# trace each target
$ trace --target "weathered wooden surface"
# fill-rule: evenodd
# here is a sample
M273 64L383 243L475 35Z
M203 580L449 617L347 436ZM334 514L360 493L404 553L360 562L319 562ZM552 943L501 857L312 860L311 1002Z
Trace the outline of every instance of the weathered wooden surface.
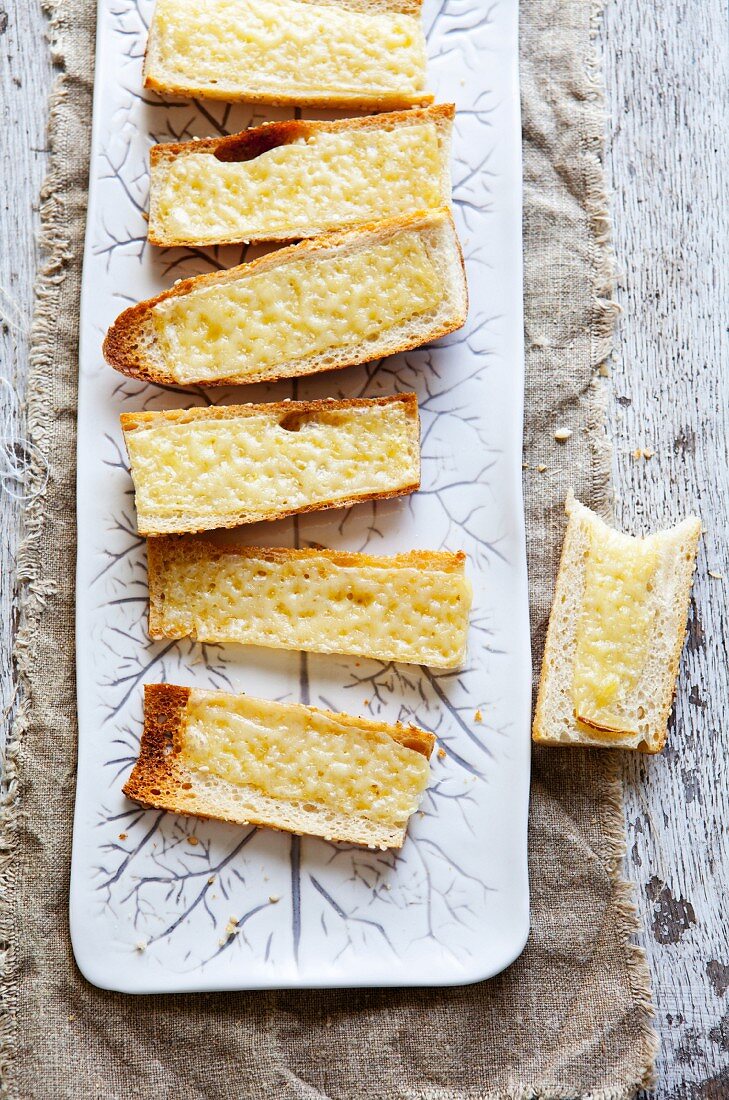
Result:
M22 481L12 476L13 468L22 469L25 457L21 406L26 368L35 273L38 255L39 194L46 168L46 106L53 73L49 51L45 44L45 19L36 0L0 0L0 102L3 116L0 137L2 195L0 202L0 710L3 733L15 695L9 653L16 622L13 579L16 553L22 525Z
M663 1042L657 1095L668 1100L729 1098L729 926L723 912L729 889L729 792L727 788L729 689L728 630L729 558L725 536L729 506L729 389L720 369L729 366L729 152L725 122L729 106L729 24L724 0L609 1L602 35L611 120L608 169L615 196L613 203L623 316L618 337L610 417L615 439L617 514L627 527L649 527L697 509L708 527L697 577L689 644L683 662L671 747L658 759L629 760L626 768L629 869L636 881ZM43 174L45 107L52 74L48 51L43 48L43 18L36 0L0 0L0 86L2 93L3 200L0 204L0 374L22 390L36 256L37 198ZM5 717L13 696L8 654L14 623L12 574L22 508L5 491L19 486L0 477L0 703ZM0 440L19 438L21 425L5 387L0 398ZM636 449L656 452L652 458L633 458Z
M659 1096L669 1098L729 1098L729 891L729 641L728 467L729 411L729 149L726 124L729 101L729 24L725 0L633 0L632 4L610 0L602 35L610 116L608 174L614 191L613 212L622 314L612 375L615 398L611 405L618 517L628 528L670 522L695 509L707 528L695 582L695 598L669 747L661 757L628 761L626 769L629 871L636 881L662 1041ZM632 457L637 449L656 452L651 459Z

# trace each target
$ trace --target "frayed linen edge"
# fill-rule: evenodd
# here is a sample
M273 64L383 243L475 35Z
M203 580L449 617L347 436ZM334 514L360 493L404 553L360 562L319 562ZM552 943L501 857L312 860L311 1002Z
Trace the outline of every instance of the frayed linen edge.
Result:
M17 1097L12 1081L12 1068L17 1052L17 1017L19 977L17 973L15 899L17 879L17 827L21 804L18 757L24 735L29 728L31 704L28 676L36 655L38 625L54 586L42 580L40 551L45 527L45 499L49 480L48 451L53 416L48 400L54 355L56 320L60 307L60 292L70 254L70 243L60 192L61 186L56 135L67 96L64 74L57 76L50 94L47 129L50 148L49 168L40 195L40 249L43 260L35 282L35 303L30 343L26 420L31 459L27 474L28 502L23 516L24 534L17 556L16 570L19 623L12 654L17 686L7 739L2 754L2 794L0 798L0 1034L0 1096ZM59 34L62 4L49 0L43 6L50 19L49 29L53 62L62 65L63 55Z

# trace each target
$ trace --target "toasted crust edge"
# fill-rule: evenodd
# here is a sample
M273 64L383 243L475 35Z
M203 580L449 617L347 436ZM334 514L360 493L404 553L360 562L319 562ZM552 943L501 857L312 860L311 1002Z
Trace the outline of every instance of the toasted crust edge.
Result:
M218 820L240 825L258 825L290 832L285 826L271 825L269 821L243 820L225 813L198 812L184 801L185 792L175 766L175 751L179 746L184 713L194 689L167 684L147 684L144 689L144 722L138 757L122 790L127 797L143 806L205 819ZM430 759L436 740L433 734L415 727L387 726L381 723L311 707L304 707L307 711L333 718L346 725L387 733L401 745ZM383 846L382 839L375 836L357 839L349 832L344 836L331 838L367 845ZM406 832L406 824L401 830L385 827L382 831L394 834L386 842L387 847L400 847ZM168 789L179 785L179 803ZM288 704L299 708L303 704ZM378 826L373 823L373 834Z
M676 601L674 606L676 630L674 644L666 669L666 683L670 685L670 692L667 692L661 720L660 735L654 746L647 746L641 750L652 755L661 752L666 745L668 734L668 721L674 704L681 656L685 642L690 600L697 560L699 542L703 528L699 518L692 516L686 519L695 521L693 530L688 536L692 552L692 559L689 566L682 569L681 582L677 588Z
M354 119L320 120L292 119L269 122L223 137L212 137L195 141L159 143L150 147L150 163L153 168L165 160L171 160L181 155L205 153L214 155L222 161L233 162L251 160L265 152L319 132L337 132L342 130L393 129L401 125L414 125L422 121L441 122L453 122L456 109L454 103L442 103L424 107L372 115Z
M676 597L675 612L675 640L666 665L664 684L670 685L655 734L655 739L650 743L643 740L636 746L627 745L612 741L571 742L554 739L548 734L543 716L544 700L549 673L547 657L554 643L554 627L559 611L557 605L569 550L570 524L580 522L572 519L575 507L581 507L570 491L565 505L568 521L560 557L560 561L550 613L543 655L532 729L532 741L558 748L590 748L621 749L625 751L638 751L647 755L659 754L666 745L668 730L668 721L675 697L680 660L684 644L690 597L696 564L698 545L702 530L700 518L693 516L686 517L685 523L693 522L693 529L688 534L693 553L689 567L682 569Z
M133 431L155 422L165 421L183 423L212 419L231 419L244 418L261 412L285 417L323 411L345 410L350 408L374 406L386 406L396 403L405 404L410 420L419 421L417 397L414 391L375 398L355 398L336 400L326 398L307 401L285 401L265 403L248 403L220 406L211 406L155 411L143 411L120 414L120 422L124 432Z
M142 362L131 346L157 305L167 300L187 295L203 288L234 283L237 276L248 277L306 258L337 249L363 251L368 247L403 232L443 228L449 235L460 263L462 308L449 319L432 326L422 338L405 339L393 347L388 347L385 354L396 355L441 338L460 328L466 321L468 310L468 290L463 252L450 211L444 207L431 213L416 213L369 223L355 229L337 230L293 244L222 272L205 274L183 280L167 290L124 310L108 329L102 347L103 354L108 364L123 375L161 385L188 385L203 384L207 388L226 385L251 384L342 369L381 357L382 353L377 347L373 353L354 344L350 355L334 363L319 363L315 355L310 366L303 365L296 373L267 368L243 375L233 373L220 378L191 380L181 383L170 375Z

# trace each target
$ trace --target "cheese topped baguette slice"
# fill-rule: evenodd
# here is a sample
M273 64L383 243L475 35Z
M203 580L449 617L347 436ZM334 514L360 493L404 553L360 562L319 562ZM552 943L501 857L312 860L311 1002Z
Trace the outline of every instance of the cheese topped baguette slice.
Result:
M103 351L108 362L122 373L161 384L192 385L243 384L304 375L348 366L408 350L454 331L466 321L467 293L462 255L451 216L444 210L435 213L392 219L357 230L334 233L282 249L227 271L185 280L159 296L125 310L107 333Z
M159 684L145 686L144 725L138 758L123 793L144 806L238 824L252 824L383 849L402 847L409 819L427 786L434 736L415 727L395 726L301 705L267 701L240 695Z
M458 667L464 659L472 594L465 572L464 553L414 551L387 558L338 551L217 545L207 539L181 536L149 539L148 550L150 607L149 630L151 638L180 638L189 636L203 642L231 642L275 648L346 654L446 668Z
M392 110L430 102L433 98L425 91L426 69L425 39L421 23L421 0L277 0L157 0L149 35L144 68L144 87L181 96L200 96L232 102L244 100L267 104L377 110Z
M566 506L569 518L547 636L533 730L534 741L555 744L573 744L628 748L653 753L664 747L686 624L701 523L693 516L671 529L638 539L617 531L570 496Z
M364 500L397 496L415 491L420 481L419 418L415 393L381 398L337 401L287 402L124 414L120 416L134 481L139 533L145 535L192 532L275 519L300 512L350 505Z
M327 231L365 225L375 220L447 207L451 203L450 146L454 108L452 104L331 122L296 120L269 123L228 137L153 146L150 153L151 173L149 241L157 245L205 245L259 241L282 241L315 237Z

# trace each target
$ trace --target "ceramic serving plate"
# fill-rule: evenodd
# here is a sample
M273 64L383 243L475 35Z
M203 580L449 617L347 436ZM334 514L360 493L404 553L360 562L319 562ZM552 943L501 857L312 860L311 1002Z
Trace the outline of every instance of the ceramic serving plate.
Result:
M517 61L517 0L434 0L425 4L430 85L438 101L456 102L453 169L455 215L466 258L471 304L466 328L437 344L368 365L276 385L184 391L136 383L106 367L100 350L105 330L122 309L169 286L175 279L239 263L253 249L155 249L146 242L149 146L154 142L224 134L291 113L203 101L161 100L141 88L142 59L154 0L100 0L90 186L82 303L78 443L77 635L79 758L70 905L73 946L80 970L97 986L134 993L260 988L458 984L487 978L507 966L521 951L528 931L527 822L529 775L530 659L521 477L523 379L520 131ZM180 642L152 643L147 635L146 547L136 531L133 492L118 419L120 412L268 399L373 396L416 390L422 419L423 488L415 496L243 529L243 536L258 545L324 545L387 555L413 548L465 550L474 593L467 662L460 671L446 673L393 663ZM400 852L383 852L141 810L120 792L136 755L141 728L143 684L161 681L242 692L419 725L436 733L446 757L433 754L431 784Z

